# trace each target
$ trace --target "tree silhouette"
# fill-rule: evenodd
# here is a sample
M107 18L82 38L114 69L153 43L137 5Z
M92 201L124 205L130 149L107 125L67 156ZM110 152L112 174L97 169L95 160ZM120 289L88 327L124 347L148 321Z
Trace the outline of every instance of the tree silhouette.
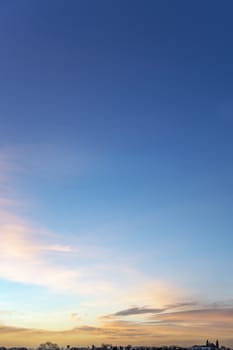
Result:
M41 344L38 348L37 350L60 350L59 346L57 344L49 342L48 342Z

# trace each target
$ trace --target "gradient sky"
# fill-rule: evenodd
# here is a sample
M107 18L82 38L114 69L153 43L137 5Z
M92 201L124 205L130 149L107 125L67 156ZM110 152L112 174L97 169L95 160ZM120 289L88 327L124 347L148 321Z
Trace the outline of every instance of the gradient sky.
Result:
M233 36L233 1L133 0L62 0L0 0L0 277L0 345L35 345L48 340L61 344L86 345L106 343L137 344L195 344L219 338L221 344L233 346L233 254L233 164L232 160L233 138Z

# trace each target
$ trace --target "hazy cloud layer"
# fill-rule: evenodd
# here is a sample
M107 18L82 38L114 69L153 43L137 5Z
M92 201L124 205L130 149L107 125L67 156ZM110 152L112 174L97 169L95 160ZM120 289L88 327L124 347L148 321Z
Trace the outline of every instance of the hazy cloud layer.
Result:
M80 343L78 344L89 345L91 341L96 344L100 344L104 341L106 342L126 344L130 343L135 344L156 344L160 345L165 344L191 344L204 342L208 333L208 338L214 338L219 337L224 340L224 344L229 346L233 344L232 330L233 324L233 308L222 309L204 309L165 313L160 314L152 318L151 315L144 315L146 319L139 321L128 321L119 319L115 320L104 320L97 325L91 325L85 324L66 330L60 331L50 331L41 329L21 328L13 327L2 325L0 329L0 342L7 344L14 344L17 339L18 344L23 344L23 339L27 333L27 344L33 344L38 343L42 341L46 338L65 345L69 338L70 344ZM14 337L14 341L8 340ZM11 333L11 337L7 336Z

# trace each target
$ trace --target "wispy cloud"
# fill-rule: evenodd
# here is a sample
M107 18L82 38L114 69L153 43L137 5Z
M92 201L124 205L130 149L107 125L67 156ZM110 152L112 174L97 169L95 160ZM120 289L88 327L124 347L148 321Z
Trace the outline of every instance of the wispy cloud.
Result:
M140 315L151 314L155 315L170 311L175 309L179 309L183 310L184 308L188 308L198 306L200 305L196 302L176 302L178 303L168 304L161 308L148 307L146 306L141 307L137 306L118 311L112 314L103 317L107 319L116 318L120 316L126 317L124 316L131 316Z
M218 326L222 323L225 328L226 323L231 326L233 326L233 307L221 308L212 308L207 306L207 307L200 309L194 309L183 311L166 312L158 316L154 314L152 317L156 322L173 324L176 325L187 325L191 326L198 325L207 325L212 326L217 323Z
M199 306L199 303L195 301L189 301L191 302L187 301L189 302L178 302L171 304L166 305L166 309L172 309L181 308L185 308L189 307L188 308L192 307Z
M146 314L155 314L163 312L166 309L162 308L157 308L139 307L132 307L127 309L119 311L111 315L110 315L106 317L112 318L110 317L127 316L137 315Z
M0 252L0 278L25 284L44 286L56 291L80 293L91 293L103 289L108 286L106 281L99 285L93 286L91 276L86 276L86 271L80 267L67 266L67 262L64 254L69 255L76 259L79 257L79 253L82 252L82 257L85 257L84 247L61 243L57 234L53 232L49 232L46 228L33 224L27 219L19 213L20 202L20 198L16 197L14 191L8 191L13 188L9 170L13 168L7 159L7 155L0 153L0 185L1 189L0 206L0 237L1 241ZM52 258L56 253L56 259ZM90 251L90 246L87 250Z
M55 234L46 233L44 229L30 224L29 222L14 214L7 212L0 214L0 236L1 240L0 257L0 278L22 283L47 287L55 291L84 294L107 290L111 286L105 281L99 280L99 283L92 284L96 281L96 270L89 268L89 276L86 275L87 267L74 267L72 263L75 259L81 259L79 256L79 251L87 248L79 247L73 247L59 243L49 242L51 238L59 241ZM71 255L71 266L67 265L66 255ZM53 259L55 253L57 257Z

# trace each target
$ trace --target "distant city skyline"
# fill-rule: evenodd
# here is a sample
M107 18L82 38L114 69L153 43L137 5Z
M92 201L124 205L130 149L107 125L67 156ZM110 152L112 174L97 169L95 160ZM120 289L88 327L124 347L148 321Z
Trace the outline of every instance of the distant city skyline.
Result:
M68 0L1 0L0 8L0 249L0 345L34 347L49 340L62 346L70 345L111 344L153 345L176 344L183 346L201 344L207 338L233 348L233 253L233 158L233 45L232 1L136 0Z
M165 345L161 346L133 345L127 344L129 345L109 344L102 344L98 346L94 344L86 346L82 346L78 345L72 347L72 346L68 345L60 347L59 344L53 343L49 341L45 342L33 348L39 350L57 350L61 349L62 350L66 349L75 350L84 350L88 349L97 350L183 350L187 349L192 350L216 350L221 348L223 350L230 350L230 348L224 346L219 343L218 338L215 343L211 342L210 343L208 339L205 344L198 345L194 345L190 347L184 347L177 345ZM8 348L0 346L0 350L30 350L26 347L8 347Z

